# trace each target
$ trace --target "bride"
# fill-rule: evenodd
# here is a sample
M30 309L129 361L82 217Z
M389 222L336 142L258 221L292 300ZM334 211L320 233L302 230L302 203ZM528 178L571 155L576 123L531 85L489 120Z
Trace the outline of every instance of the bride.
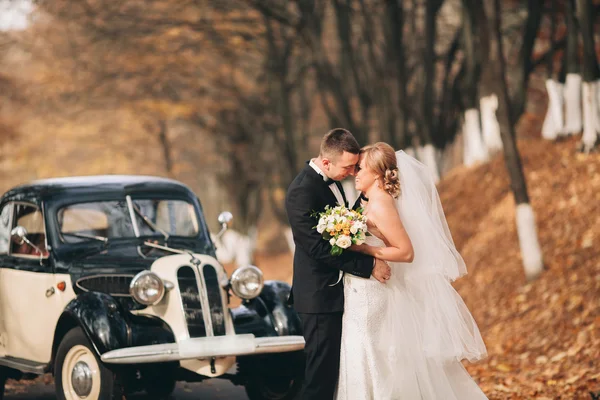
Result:
M466 273L466 267L452 240L433 179L425 166L402 151L395 152L387 143L380 142L362 149L355 180L357 188L367 200L363 202L370 235L364 245L353 245L350 249L388 261L392 269L392 276L384 285L373 278L365 279L346 274L344 278L344 306L339 379L336 394L336 400L385 400L389 399L426 400L478 400L487 398L461 364L462 359L473 361L486 357L486 349L476 324L463 301L451 285L453 281Z

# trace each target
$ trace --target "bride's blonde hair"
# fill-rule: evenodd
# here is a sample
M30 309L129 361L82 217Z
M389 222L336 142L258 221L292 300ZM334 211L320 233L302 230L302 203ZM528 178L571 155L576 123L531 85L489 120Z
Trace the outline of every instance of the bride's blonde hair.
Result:
M384 189L393 197L396 198L400 195L400 188L399 173L394 149L389 144L382 142L377 142L377 143L363 147L361 150L361 154L365 156L365 163L368 168L375 172L379 176Z

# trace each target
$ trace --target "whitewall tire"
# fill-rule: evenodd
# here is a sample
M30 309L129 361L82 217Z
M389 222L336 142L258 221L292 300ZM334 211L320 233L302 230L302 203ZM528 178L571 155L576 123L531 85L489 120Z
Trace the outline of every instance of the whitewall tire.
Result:
M112 400L117 391L115 389L115 374L102 364L81 328L77 327L71 330L64 336L57 350L54 367L56 394L58 400L80 400L87 399Z

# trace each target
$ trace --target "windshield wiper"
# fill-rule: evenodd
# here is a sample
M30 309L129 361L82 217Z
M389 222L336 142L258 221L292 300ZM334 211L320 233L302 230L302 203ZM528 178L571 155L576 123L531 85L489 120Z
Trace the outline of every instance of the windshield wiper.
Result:
M101 236L89 235L80 233L62 232L60 233L64 236L70 236L87 239L95 240L100 241L104 243L108 243L108 238Z
M146 216L139 209L133 202L131 204L134 211L146 224L148 226L153 230L156 232L160 232L164 237L165 241L167 241L169 237L169 235L167 232L160 228L155 224Z

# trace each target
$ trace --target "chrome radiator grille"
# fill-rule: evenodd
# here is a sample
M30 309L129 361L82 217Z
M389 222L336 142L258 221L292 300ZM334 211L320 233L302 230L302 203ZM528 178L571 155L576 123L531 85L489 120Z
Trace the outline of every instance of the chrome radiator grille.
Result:
M130 283L134 276L132 275L93 275L95 276L82 277L76 281L76 286L80 289L87 292L87 291L100 292L116 296L126 297L130 296L129 289Z
M182 304L188 328L189 337L206 337L206 329L204 320L202 304L194 270L190 267L184 266L177 271L177 277L182 300Z
M221 296L221 290L216 269L211 265L206 264L203 268L203 272L208 301L214 336L219 336L226 335L225 324L225 319L222 299Z
M184 266L180 267L177 273L177 277L182 300L182 304L190 337L221 336L226 335L226 322L225 320L227 311L223 305L222 290L219 281L217 269L213 265L207 264L199 265L197 269L190 266Z

